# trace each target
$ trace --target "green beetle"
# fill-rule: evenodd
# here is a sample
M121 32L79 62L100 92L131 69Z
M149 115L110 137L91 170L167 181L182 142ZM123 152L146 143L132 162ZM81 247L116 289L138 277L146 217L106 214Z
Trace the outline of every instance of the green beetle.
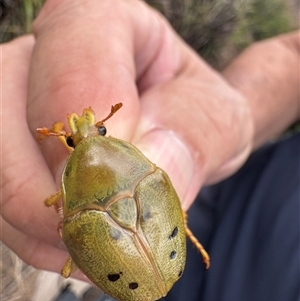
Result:
M47 128L40 128L36 131L42 136L57 136L71 152L63 171L60 191L48 198L45 202L46 206L57 205L62 198L62 213L61 234L70 256L62 270L62 276L67 277L78 268L96 285L109 295L121 301L153 301L165 296L174 284L182 275L186 259L186 234L190 237L203 256L207 269L209 265L209 256L187 227L186 216L182 210L179 199L166 173L150 161L135 147L129 143L112 137L105 137L106 131L103 123L122 107L122 103L112 106L109 116L99 122L95 122L95 115L91 108L85 109L81 117L73 113L67 118L72 133L65 133L62 122L57 122L51 131Z

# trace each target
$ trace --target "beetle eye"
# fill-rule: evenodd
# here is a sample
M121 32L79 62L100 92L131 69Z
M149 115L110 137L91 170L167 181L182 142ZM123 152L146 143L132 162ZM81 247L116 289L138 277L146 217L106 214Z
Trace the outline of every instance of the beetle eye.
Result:
M105 136L107 131L106 132L106 127L102 125L102 127L101 125L98 129L98 131L101 136Z
M75 147L73 141L72 137L67 137L66 142L68 146L74 148Z

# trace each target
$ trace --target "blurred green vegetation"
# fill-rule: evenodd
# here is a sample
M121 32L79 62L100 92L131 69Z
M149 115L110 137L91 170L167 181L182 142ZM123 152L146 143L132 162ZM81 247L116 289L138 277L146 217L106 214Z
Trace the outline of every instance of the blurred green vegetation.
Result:
M188 44L192 46L209 64L218 69L222 68L235 56L243 49L255 41L274 36L297 28L299 7L296 4L298 0L146 0L147 3L161 12L170 22L174 28ZM31 32L31 24L36 17L43 4L47 0L0 0L1 30L1 42L6 42L18 36Z
M177 32L182 36L184 40L194 48L209 64L218 69L223 67L243 49L253 42L268 38L283 33L288 32L298 27L298 5L296 5L296 0L196 0L148 0L147 2L154 7L162 12L168 19Z
M31 26L38 13L46 0L0 0L0 11L1 39L1 43L8 41L18 36L25 34L31 33Z
M254 41L257 41L269 38L276 35L290 31L297 28L296 22L296 14L293 13L292 5L285 0L255 0L249 8L239 13L238 17L241 23L236 27L231 36L232 42L240 49L244 48Z

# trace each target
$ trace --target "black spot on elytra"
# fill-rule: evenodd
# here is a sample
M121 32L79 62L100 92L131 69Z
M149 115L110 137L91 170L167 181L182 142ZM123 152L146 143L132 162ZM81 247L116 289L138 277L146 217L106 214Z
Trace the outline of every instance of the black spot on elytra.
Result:
M176 251L172 251L170 254L170 259L174 259L176 257L177 253Z
M134 282L130 282L132 283L129 283L129 289L134 290L138 288L138 283Z
M170 236L169 235L169 239L171 239L177 236L178 232L178 227L175 227Z
M109 281L113 282L117 281L120 277L121 276L119 275L123 273L118 273L116 274L108 274L108 276L107 276L109 280Z
M178 274L178 277L181 277L183 273L183 271L181 269Z

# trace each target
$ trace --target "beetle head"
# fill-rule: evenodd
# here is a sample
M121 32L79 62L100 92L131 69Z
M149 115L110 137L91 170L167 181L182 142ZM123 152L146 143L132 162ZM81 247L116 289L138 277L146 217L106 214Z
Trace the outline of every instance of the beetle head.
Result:
M80 117L75 113L68 115L68 121L72 134L72 138L74 146L75 146L82 140L88 137L99 133L98 132L96 125L95 127L95 115L92 109L88 108L83 110L83 113L81 117Z
M75 113L68 115L68 122L72 133L71 134L72 141L74 148L82 140L90 136L96 135L100 135L105 136L106 132L106 129L103 123L112 116L117 111L122 107L122 103L119 103L111 107L111 111L109 115L101 121L95 122L95 114L91 108L87 108L83 110L82 116L80 117Z

